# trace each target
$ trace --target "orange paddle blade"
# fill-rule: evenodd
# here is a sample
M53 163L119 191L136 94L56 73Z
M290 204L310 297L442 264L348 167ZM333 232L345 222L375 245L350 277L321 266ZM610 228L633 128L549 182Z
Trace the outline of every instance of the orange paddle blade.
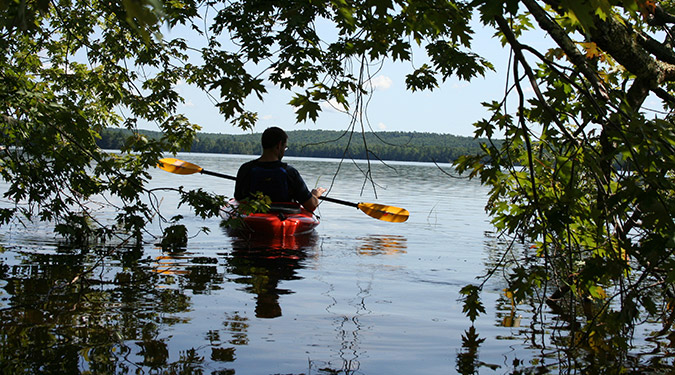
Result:
M392 222L405 222L409 217L409 211L403 208L379 204L371 203L359 203L358 208L363 212L372 217L383 221Z
M177 159L173 158L164 158L159 160L158 167L166 171L177 174L187 175L202 172L203 168L191 163Z

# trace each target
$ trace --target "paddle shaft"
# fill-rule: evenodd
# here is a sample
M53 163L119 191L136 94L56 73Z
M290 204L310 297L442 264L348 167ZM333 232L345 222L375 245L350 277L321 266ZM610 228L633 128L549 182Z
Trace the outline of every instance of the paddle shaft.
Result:
M331 202L345 205L350 206L357 208L359 208L359 205L355 203L338 199L328 197L324 196L321 196L317 198L319 199Z
M219 173L206 170L201 169L200 173L204 174L218 177L232 180L236 180L236 177Z
M356 203L328 197L324 196L320 196L319 199L331 202L345 205L357 208L360 206ZM236 177L206 170L202 169L200 173L204 174L218 177L232 180L236 180Z

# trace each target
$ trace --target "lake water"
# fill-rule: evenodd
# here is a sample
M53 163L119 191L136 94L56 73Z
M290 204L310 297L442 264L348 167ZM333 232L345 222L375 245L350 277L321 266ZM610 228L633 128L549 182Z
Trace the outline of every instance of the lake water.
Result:
M47 225L23 226L16 223L0 229L0 306L2 313L2 367L33 373L185 373L216 374L410 374L505 373L514 370L514 363L528 367L548 356L528 341L529 311L514 310L501 294L502 286L492 280L482 295L487 311L474 324L463 314L459 291L465 284L481 282L475 278L486 273L499 248L484 210L487 189L475 181L450 177L451 166L419 163L375 162L370 166L375 186L363 176L369 166L362 162L299 158L287 158L301 173L310 188L318 185L331 188L328 196L349 201L379 203L407 208L411 217L406 223L390 223L374 219L354 208L324 201L317 212L322 222L315 233L297 241L297 249L263 251L246 245L224 233L216 219L199 220L185 207L177 208L177 195L169 191L156 191L166 218L181 213L192 237L185 252L167 253L155 246L150 234L143 250L111 248L71 249L60 246ZM176 176L158 169L153 171L152 187L199 188L230 196L235 185L232 181L204 175ZM239 165L253 156L184 154L177 156L212 171L234 175ZM151 234L162 233L157 222L148 228ZM103 219L109 214L101 203L100 214ZM210 228L210 234L197 233L200 227Z

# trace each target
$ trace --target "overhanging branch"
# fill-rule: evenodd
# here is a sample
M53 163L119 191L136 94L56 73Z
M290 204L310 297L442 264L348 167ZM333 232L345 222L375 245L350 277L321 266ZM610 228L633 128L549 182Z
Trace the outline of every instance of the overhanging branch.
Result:
M541 28L547 32L563 50L570 60L591 84L598 95L605 100L609 97L606 89L601 81L599 80L595 70L590 67L586 58L576 47L574 42L570 39L566 31L561 28L556 22L552 21L547 13L533 0L522 0L522 1L536 20Z

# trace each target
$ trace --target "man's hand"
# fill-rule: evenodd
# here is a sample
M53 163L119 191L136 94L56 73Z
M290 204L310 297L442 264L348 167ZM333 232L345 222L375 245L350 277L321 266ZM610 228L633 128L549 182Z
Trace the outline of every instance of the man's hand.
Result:
M322 187L317 187L319 188L312 189L311 193L312 193L313 196L317 198L321 196L321 195L328 190Z

